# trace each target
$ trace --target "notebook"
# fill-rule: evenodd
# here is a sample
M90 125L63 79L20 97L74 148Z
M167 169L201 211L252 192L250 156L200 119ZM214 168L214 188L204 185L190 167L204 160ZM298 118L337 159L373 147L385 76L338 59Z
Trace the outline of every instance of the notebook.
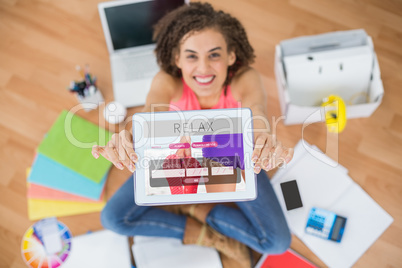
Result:
M39 199L28 198L28 216L31 221L40 219L48 217L58 217L89 213L98 212L102 210L106 203L107 202L95 203L84 202L66 201L53 200L51 201L47 200Z
M82 118L64 110L60 115L38 147L38 153L51 159L86 178L96 183L100 183L110 168L112 163L102 157L95 159L91 153L94 144L104 146L111 138L112 133Z
M308 268L318 268L310 262L302 257L292 250L288 249L287 251L282 254L275 255L271 255L265 254L261 257L259 261L254 268L283 268L287 267Z
M340 165L329 165L333 161L322 153L316 150L306 142L302 140L295 147L295 157L286 168L281 170L274 175L271 181L291 231L297 236L329 267L351 267L380 236L389 226L393 222L393 218L382 208L356 183L349 177L345 168ZM309 211L313 206L325 209L346 217L347 221L341 242L339 243L327 240L305 233L305 228ZM303 203L303 207L287 211L280 184L292 180L296 180L299 188L301 198Z
M54 200L65 201L85 202L94 203L100 203L105 201L104 196L104 191L103 191L99 200L95 200L68 193L62 191L39 185L31 183L28 183L27 194L27 198L40 199L52 201Z
M28 182L47 187L68 193L95 200L99 200L104 188L108 173L108 172L105 173L101 181L97 183L64 166L45 156L38 153L32 167L28 178Z
M157 1L141 0L129 0L127 1L117 1L100 3L98 6L99 13L110 57L113 85L114 97L116 101L128 107L144 105L148 93L151 85L152 78L159 70L153 51L155 47L152 37L153 33L153 25L168 12L184 4L184 0Z

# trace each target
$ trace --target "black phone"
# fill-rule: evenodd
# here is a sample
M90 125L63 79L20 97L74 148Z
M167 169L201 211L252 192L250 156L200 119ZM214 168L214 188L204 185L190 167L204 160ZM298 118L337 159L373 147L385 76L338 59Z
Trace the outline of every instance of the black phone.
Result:
M299 191L296 180L292 180L292 181L285 182L280 184L284 198L287 210L289 211L290 210L298 208L303 206Z

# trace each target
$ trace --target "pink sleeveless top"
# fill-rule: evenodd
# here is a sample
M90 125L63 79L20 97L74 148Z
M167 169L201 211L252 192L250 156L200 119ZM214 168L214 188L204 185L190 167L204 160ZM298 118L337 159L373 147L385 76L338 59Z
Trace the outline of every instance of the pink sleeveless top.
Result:
M181 98L175 102L170 102L170 111L179 109L180 110L201 110L200 105L196 96L192 89L185 83L183 79L182 80L183 86L183 90ZM241 108L241 102L236 101L232 95L230 85L226 89L226 97L223 89L219 99L218 103L209 109L239 108Z

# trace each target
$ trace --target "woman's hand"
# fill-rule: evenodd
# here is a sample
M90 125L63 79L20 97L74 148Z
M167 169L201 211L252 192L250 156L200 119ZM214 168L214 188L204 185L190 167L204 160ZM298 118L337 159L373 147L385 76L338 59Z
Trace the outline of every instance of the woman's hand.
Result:
M289 163L293 157L293 148L288 148L283 146L281 142L276 140L276 135L272 135L267 133L259 133L255 138L255 148L252 156L252 160L255 164L254 171L256 174L260 173L261 169L268 171L280 165L285 163Z
M182 136L180 140L180 143L188 143L190 146L189 148L179 149L176 151L176 155L180 158L191 157L192 155L191 150L191 137L189 136Z
M108 160L114 164L118 169L123 170L125 165L131 172L135 172L135 164L138 160L138 157L133 148L132 135L128 130L124 130L119 133L113 134L111 139L106 146L102 146L94 145L92 149L92 155L97 159L101 155Z

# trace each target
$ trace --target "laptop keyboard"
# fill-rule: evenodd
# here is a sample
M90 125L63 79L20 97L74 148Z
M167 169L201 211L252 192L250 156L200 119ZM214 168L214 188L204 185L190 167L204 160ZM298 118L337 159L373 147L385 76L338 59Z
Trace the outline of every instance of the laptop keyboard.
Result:
M127 57L115 58L114 61L115 65L114 66L114 79L119 82L123 82L132 80L148 78L154 76L159 68L157 64L155 59L152 54L146 54L142 55L136 55L131 57Z

